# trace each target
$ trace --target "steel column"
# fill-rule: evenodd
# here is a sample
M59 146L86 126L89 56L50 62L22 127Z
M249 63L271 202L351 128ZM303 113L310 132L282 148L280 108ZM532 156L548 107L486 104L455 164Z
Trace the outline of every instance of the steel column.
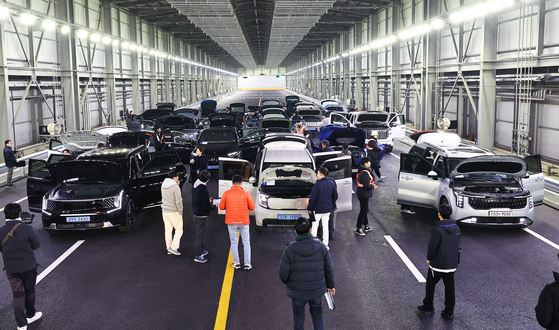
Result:
M482 44L480 68L479 104L477 116L477 143L481 146L493 151L495 137L496 113L496 106L495 102L496 94L496 72L492 62L496 59L498 27L497 22L493 17L483 19L482 32Z

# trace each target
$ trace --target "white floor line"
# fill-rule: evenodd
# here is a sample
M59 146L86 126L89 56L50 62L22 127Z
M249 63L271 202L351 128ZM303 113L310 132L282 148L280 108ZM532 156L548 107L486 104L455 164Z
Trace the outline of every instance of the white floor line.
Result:
M559 250L559 245L542 236L531 230L527 228L523 228L523 230L534 236L539 239L553 247Z
M51 272L63 261L74 251L82 244L86 241L84 240L79 240L63 254L50 265L42 272L37 276L37 280L36 281L37 284L45 277Z
M423 283L427 281L424 277L411 261L407 256L401 249L390 235L384 235L385 238L392 247L408 268L420 283Z
M400 159L400 157L392 153L389 153L389 155L391 155L399 159Z
M19 203L27 199L28 198L27 196L23 198L13 203ZM1 207L0 212L3 212L4 210L4 208L2 208Z

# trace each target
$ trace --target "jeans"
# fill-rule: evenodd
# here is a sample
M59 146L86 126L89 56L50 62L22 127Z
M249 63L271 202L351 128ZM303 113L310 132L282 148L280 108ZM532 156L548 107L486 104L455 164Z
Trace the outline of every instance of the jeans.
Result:
M17 273L7 273L6 271L7 278L10 284L13 296L13 303L14 313L18 327L22 327L27 325L27 318L32 318L35 314L35 287L37 275L37 269L33 269L28 271Z
M357 221L357 229L361 229L363 225L367 226L368 224L368 220L367 216L368 212L369 198L365 197L358 197L360 204L360 210Z
M195 257L197 257L201 256L201 255L204 250L204 241L207 225L207 217L203 217L193 216L194 222L197 228L195 241L194 252Z
M317 237L318 229L321 222L322 222L322 226L323 232L322 234L323 242L327 247L329 243L329 221L330 213L314 213L315 220L316 221L312 222L312 226L311 231L313 236Z
M251 251L250 242L249 225L228 225L229 234L231 243L231 248L233 259L235 264L240 263L238 248L238 233L240 232L243 244L244 252L244 264L248 264L251 265Z
M12 184L13 172L14 168L12 167L8 167L7 178L7 186L11 186Z
M321 302L322 296L315 300L303 301L292 299L292 306L294 318L294 330L304 330L305 312L305 306L308 302L313 324L314 330L324 330L324 326L322 314L322 309Z
M165 230L165 234L166 248L170 248L176 251L179 249L180 243L181 238L183 234L183 220L182 216L178 213L174 213L162 212ZM173 228L175 229L175 233L174 238L172 234Z
M432 310L434 309L433 303L435 288L436 285L442 277L445 288L445 313L452 316L454 312L455 300L454 272L446 273L433 271L430 267L428 273L426 284L426 295L423 304L427 309Z

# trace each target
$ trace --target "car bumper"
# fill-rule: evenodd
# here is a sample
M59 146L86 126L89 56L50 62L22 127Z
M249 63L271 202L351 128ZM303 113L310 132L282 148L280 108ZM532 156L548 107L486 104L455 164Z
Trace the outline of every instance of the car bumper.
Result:
M116 211L109 213L94 212L79 214L72 214L71 217L89 217L89 221L72 222L68 220L71 216L56 214L48 214L42 211L42 221L44 229L53 230L57 230L61 231L98 229L119 227L125 224L126 220L126 213L124 209L117 209Z
M529 208L528 206L522 209L500 209L478 210L472 208L467 205L463 208L456 208L452 216L459 224L466 225L488 227L525 227L533 224L534 208ZM492 212L507 212L507 216L495 216L489 213Z
M299 217L309 218L308 211L305 209L288 210L274 209L270 209L262 207L259 205L257 205L255 211L255 220L257 226L276 227L284 227L293 228L293 226ZM292 219L278 219L279 215L283 216L285 215L293 217Z

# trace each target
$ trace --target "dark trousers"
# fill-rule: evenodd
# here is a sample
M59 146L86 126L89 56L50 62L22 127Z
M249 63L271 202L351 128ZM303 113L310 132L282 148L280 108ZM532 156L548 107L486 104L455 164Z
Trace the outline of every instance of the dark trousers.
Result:
M7 178L7 185L9 186L13 185L12 184L13 173L14 167L8 167Z
M303 301L292 299L292 306L294 318L294 330L304 330L305 312L305 306L308 302L313 324L314 330L324 330L324 325L322 315L322 310L321 301L322 297L315 300Z
M433 271L433 270L429 268L427 277L426 286L426 295L423 304L429 311L434 309L433 303L435 288L436 285L442 277L445 288L445 313L452 316L454 312L455 300L454 272L446 273Z
M33 269L28 271L17 273L10 273L6 272L7 277L11 287L13 296L13 303L14 313L18 327L22 327L27 325L27 318L32 318L35 314L35 287L37 275L37 269Z
M381 177L381 173L380 172L379 167L374 167L376 168L372 168L376 174L377 178L380 178Z
M360 210L357 221L357 229L361 229L363 225L368 225L368 218L367 218L369 202L369 198L365 197L358 197L360 204Z
M204 249L204 241L207 225L206 223L207 217L203 217L193 216L194 221L197 229L196 232L195 244L194 251L195 257L199 257L202 253Z

